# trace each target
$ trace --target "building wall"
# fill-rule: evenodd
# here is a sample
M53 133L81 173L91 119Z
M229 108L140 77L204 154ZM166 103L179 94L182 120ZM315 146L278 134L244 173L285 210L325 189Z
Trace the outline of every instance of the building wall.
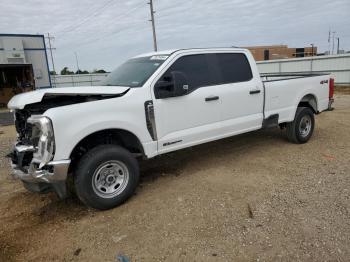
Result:
M338 85L350 85L350 54L339 54L341 55L321 56L307 57L301 58L287 59L264 61L257 62L258 70L259 68L260 73L277 73L275 74L284 73L305 73L332 74L335 78L335 83Z
M52 78L52 83L54 87L62 87L87 86L91 86L98 85L98 82L102 80L108 76L108 73L101 73L97 74L88 74L68 75L57 75L51 76Z
M35 88L44 88L51 87L49 71L44 37L43 35L5 34L0 34L0 65L13 64L31 64L33 68L35 83Z
M266 46L244 47L250 50L256 61L272 60L279 59L283 59L299 57L304 57L315 56L317 53L317 47L311 48L313 47L295 48L290 48L286 45L274 45L272 46ZM266 52L268 53L267 58L266 56Z

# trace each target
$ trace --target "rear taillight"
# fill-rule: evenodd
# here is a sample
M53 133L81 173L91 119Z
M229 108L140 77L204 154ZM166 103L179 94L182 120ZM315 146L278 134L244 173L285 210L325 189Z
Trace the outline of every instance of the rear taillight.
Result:
M329 85L329 98L333 98L334 92L334 78L330 78Z

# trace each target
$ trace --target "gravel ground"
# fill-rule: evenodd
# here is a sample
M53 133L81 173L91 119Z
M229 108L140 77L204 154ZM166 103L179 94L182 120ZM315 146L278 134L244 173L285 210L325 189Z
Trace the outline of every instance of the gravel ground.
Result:
M5 111L1 112L0 110L0 126L11 125L13 125L14 120L13 118L13 114L10 112Z
M277 129L250 133L187 149L166 155L141 164L142 180L135 196L122 206L109 211L99 212L85 208L74 197L60 202L54 194L39 195L26 192L20 183L10 178L8 165L4 158L15 137L14 126L0 128L0 261L115 261L118 254L126 255L132 261L349 261L350 251L350 95L337 94L334 111L323 113L316 118L316 128L312 139L307 144L299 145L287 143L284 132Z

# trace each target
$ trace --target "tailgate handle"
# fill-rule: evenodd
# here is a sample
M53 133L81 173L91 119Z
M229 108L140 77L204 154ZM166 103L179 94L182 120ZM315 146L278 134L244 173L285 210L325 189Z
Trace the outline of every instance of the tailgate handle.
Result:
M261 92L261 90L252 90L248 93L251 94L257 94Z
M209 96L211 97L206 97L205 100L206 102L211 101L218 100L219 98L219 96Z

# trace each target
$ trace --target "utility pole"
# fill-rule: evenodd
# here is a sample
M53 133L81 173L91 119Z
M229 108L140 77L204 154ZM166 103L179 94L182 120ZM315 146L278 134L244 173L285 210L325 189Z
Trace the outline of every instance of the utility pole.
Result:
M339 54L339 46L340 38L339 37L335 38L337 39L337 54Z
M55 69L53 54L52 50L54 50L57 48L53 48L51 42L54 38L52 35L51 37L49 33L47 33L47 37L44 37L48 40L49 46L50 55L52 64L52 69L55 74L57 74L56 70ZM56 81L55 77L49 78L52 79L53 84L52 87L56 87L55 79Z
M333 31L332 34L332 56L334 53L334 45L335 33L337 32Z
M328 38L328 55L332 54L331 53L330 44L331 30L329 27Z
M79 70L79 66L77 52L74 52L76 61L77 69L77 74L79 74L80 68Z
M53 54L52 50L54 50L57 48L53 48L51 42L52 39L53 41L54 37L52 36L49 35L51 34L47 33L47 35L46 39L48 39L49 46L50 47L46 49L49 49L51 58L52 66L53 71L57 73L55 69Z
M153 8L153 0L149 0L151 1L148 3L150 6L151 20L148 20L152 22L153 37L154 51L157 51L158 50L157 45L156 33L155 28L154 14L155 12Z
M314 56L314 44L312 44L314 43L310 44L312 48L312 55L310 56Z

